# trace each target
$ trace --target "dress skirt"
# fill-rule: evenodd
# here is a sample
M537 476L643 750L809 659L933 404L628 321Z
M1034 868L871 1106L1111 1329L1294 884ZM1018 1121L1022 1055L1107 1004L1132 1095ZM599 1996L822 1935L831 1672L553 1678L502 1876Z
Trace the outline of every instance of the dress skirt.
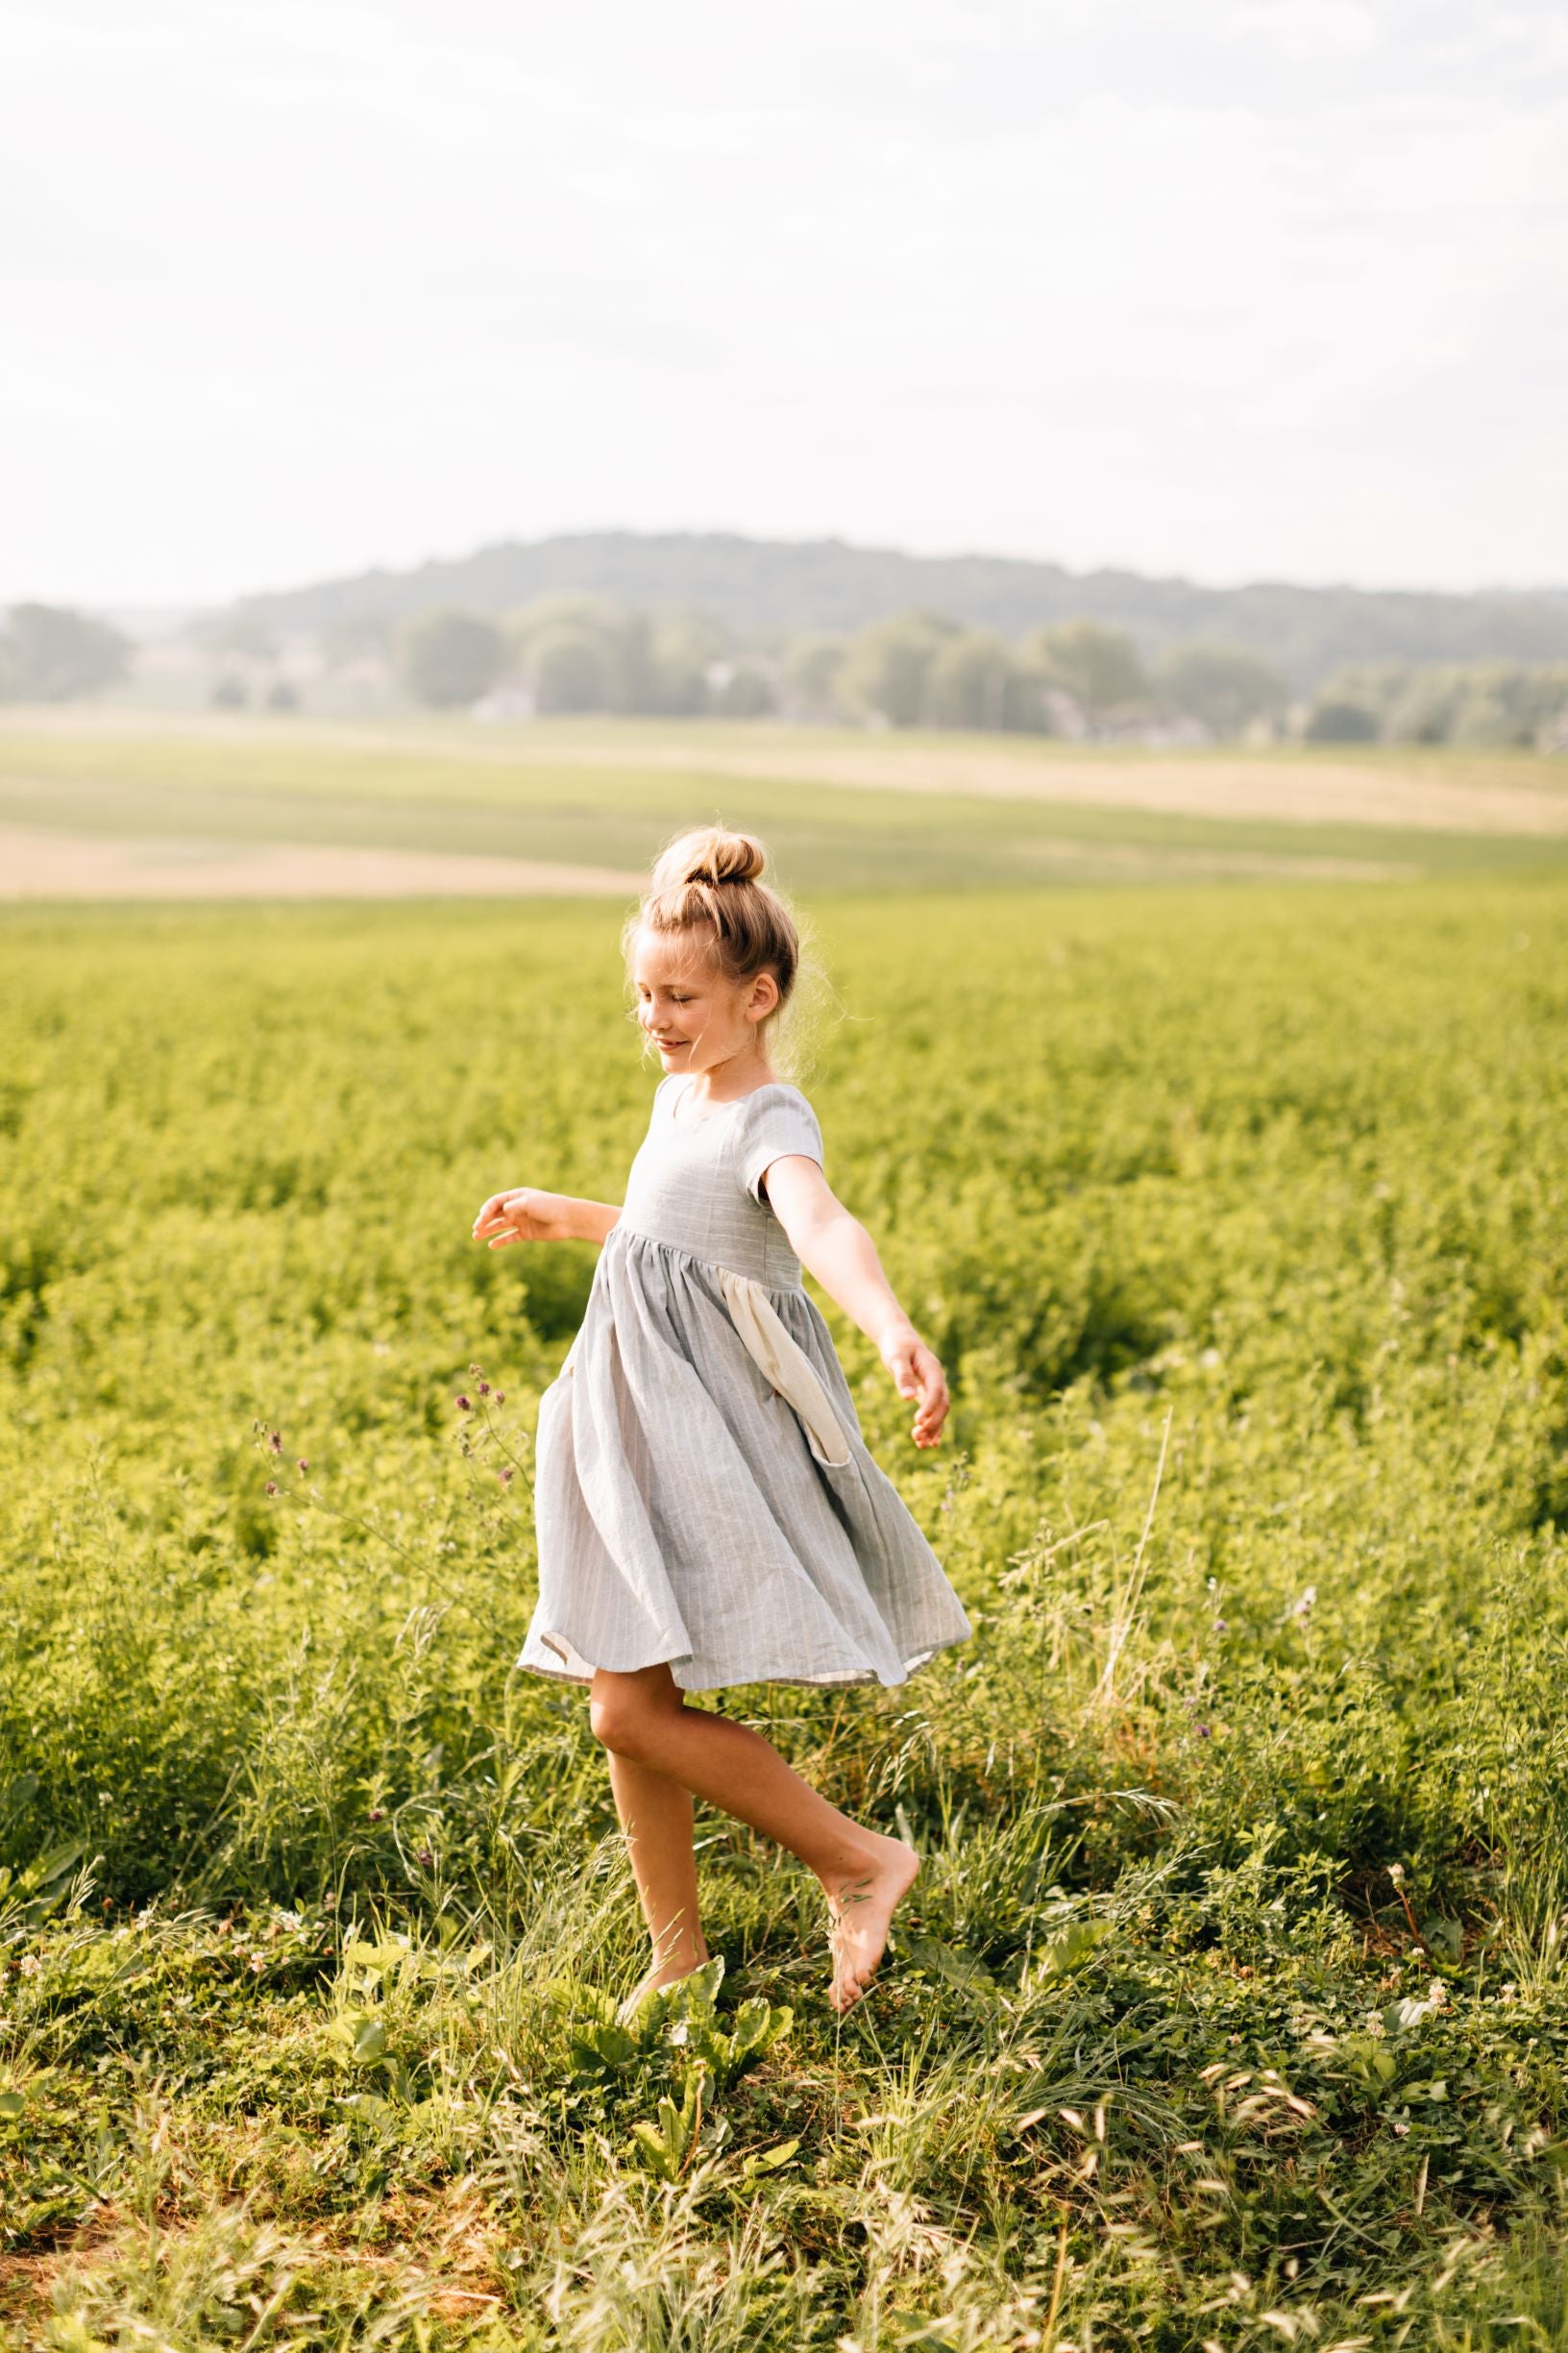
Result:
M855 1405L828 1330L762 1189L767 1165L786 1151L821 1159L816 1117L796 1089L772 1085L679 1129L669 1097L683 1082L664 1080L621 1217L601 1250L582 1324L540 1406L534 1476L540 1595L518 1665L548 1678L588 1683L597 1668L625 1672L663 1662L686 1691L757 1682L896 1684L973 1630L958 1597L900 1495L864 1445ZM807 1364L844 1441L825 1453L792 1398L780 1359ZM778 1337L772 1379L735 1314L737 1275Z

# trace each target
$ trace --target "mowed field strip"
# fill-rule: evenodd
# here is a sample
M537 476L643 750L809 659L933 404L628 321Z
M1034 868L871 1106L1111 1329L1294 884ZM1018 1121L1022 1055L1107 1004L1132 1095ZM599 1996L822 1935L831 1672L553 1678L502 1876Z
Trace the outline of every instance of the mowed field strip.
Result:
M34 899L254 898L594 895L626 895L642 888L642 875L611 869L465 854L295 845L226 844L155 836L101 836L0 824L0 897L12 901Z
M1568 853L1568 762L1517 753L1378 747L1353 755L1313 747L1194 755L986 738L879 737L824 730L695 723L551 723L496 729L460 722L372 725L245 717L12 710L0 715L0 898L233 895L455 895L626 892L672 830L714 819L765 834L786 886L810 892L1143 880L1388 880L1420 871L1558 865Z
M302 843L222 845L193 837L99 835L0 823L0 901L243 898L633 896L645 887L644 871L506 857L379 848L324 847ZM1262 852L1144 852L1133 846L1090 846L1066 841L1039 845L1051 864L1041 878L1213 879L1391 880L1419 870L1408 864L1311 857L1287 860Z
M1503 784L1471 785L1327 758L1292 763L1290 754L1225 759L1165 751L1121 762L1053 751L1022 756L975 748L950 753L916 740L906 748L728 750L717 757L713 773L781 782L807 781L861 790L1057 802L1164 814L1308 825L1345 823L1428 830L1568 834L1568 792ZM614 748L591 745L571 755L595 764L614 765ZM652 756L674 771L690 769L688 755L674 749Z

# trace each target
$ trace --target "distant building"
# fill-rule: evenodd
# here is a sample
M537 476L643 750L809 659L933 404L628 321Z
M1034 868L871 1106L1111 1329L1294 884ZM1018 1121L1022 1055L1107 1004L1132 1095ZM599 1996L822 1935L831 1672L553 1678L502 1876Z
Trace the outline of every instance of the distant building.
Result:
M1042 691L1041 699L1051 733L1066 740L1078 741L1087 739L1092 731L1088 715L1075 697L1062 688L1048 684Z
M497 686L469 707L469 718L481 723L504 723L530 721L538 716L534 693L525 682L512 680Z

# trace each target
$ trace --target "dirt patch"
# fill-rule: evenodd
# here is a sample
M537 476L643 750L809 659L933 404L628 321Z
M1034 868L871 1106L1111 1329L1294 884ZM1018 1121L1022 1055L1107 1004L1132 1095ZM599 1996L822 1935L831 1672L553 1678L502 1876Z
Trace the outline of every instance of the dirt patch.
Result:
M0 900L160 899L586 895L630 897L643 889L645 877L629 871L494 856L267 843L252 845L158 837L101 836L0 825Z
M763 724L752 734L698 723L678 735L625 725L558 733L553 723L488 727L291 720L273 723L241 715L14 706L0 712L0 740L15 735L100 740L205 740L234 747L289 744L516 770L589 768L632 772L1075 805L1236 821L1551 837L1568 835L1568 762L1530 764L1531 782L1515 782L1514 755L1501 754L1493 775L1480 752L1459 774L1433 773L1434 760L1412 747L1409 765L1294 749L1253 755L1074 749L1036 741L934 743L929 736L826 736L820 730Z
M268 843L216 843L163 835L110 836L0 824L0 902L61 901L465 897L564 895L636 897L647 878L629 871L486 855ZM1088 880L1258 879L1376 881L1403 878L1418 870L1403 863L1259 851L1200 850L1046 838L1019 845L1020 871Z
M1171 755L1126 761L904 748L835 749L803 745L800 750L638 750L637 766L735 778L841 786L852 789L1070 804L1233 821L1513 835L1568 835L1568 796L1526 786L1467 784L1341 763L1207 759ZM513 753L514 758L624 767L627 755L604 747Z

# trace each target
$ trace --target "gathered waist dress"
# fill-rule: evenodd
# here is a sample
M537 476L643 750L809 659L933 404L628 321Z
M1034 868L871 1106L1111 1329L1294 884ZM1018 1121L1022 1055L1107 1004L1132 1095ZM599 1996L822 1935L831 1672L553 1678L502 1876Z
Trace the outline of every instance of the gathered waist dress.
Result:
M581 1327L540 1405L534 1474L540 1592L518 1665L550 1678L588 1683L597 1668L626 1671L665 1662L683 1690L757 1682L895 1684L973 1630L954 1589L897 1490L867 1451L851 1393L823 1317L803 1287L799 1262L766 1195L766 1169L793 1153L824 1162L821 1127L804 1094L777 1082L693 1118L690 1073L661 1079L617 1223L602 1245Z

